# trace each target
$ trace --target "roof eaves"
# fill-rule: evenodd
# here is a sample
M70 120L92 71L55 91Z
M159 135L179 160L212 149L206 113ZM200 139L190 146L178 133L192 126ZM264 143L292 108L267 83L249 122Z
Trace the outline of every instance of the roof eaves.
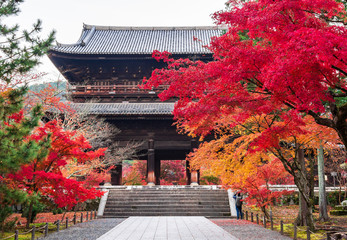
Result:
M227 28L223 26L182 26L162 27L143 27L117 26L101 26L84 24L84 29L89 30L95 27L96 30L115 30L124 31L129 30L127 31L136 30L146 30L150 31L159 30L169 31L178 30L226 30Z

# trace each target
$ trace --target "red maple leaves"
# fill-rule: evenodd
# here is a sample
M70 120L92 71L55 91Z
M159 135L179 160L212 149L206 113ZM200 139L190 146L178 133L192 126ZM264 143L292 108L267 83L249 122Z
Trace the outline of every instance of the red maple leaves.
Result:
M83 136L78 136L74 131L64 131L59 125L57 121L51 121L40 127L29 137L37 142L48 141L50 143L47 148L48 154L36 159L31 163L23 166L17 173L8 175L8 179L14 182L19 187L30 194L39 194L51 200L59 207L67 207L70 209L78 203L91 199L102 196L102 192L89 187L87 188L83 186L84 181L78 181L64 177L62 171L68 161L76 161L80 164L90 161L103 156L105 149L99 149L95 151L90 151L91 146Z

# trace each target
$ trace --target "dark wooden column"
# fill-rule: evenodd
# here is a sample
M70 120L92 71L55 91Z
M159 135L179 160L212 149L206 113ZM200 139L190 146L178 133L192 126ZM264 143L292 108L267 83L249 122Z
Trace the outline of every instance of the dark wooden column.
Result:
M161 160L157 158L155 160L155 181L156 179L155 183L156 185L160 185L160 178L161 164Z
M191 170L190 168L190 185L199 185L200 181L199 182L200 175L200 171L198 170ZM194 149L198 148L200 143L197 140L193 139L191 141L191 151L194 151Z
M191 185L199 185L200 183L200 171L198 170L192 170L191 173Z
M155 155L154 144L154 140L150 139L148 142L148 152L147 169L147 184L150 185L155 185L157 181L156 182L155 165Z
M117 164L119 165L116 165L114 169L111 170L111 185L122 185L122 164Z
M187 182L186 180L186 185L190 185L191 183L191 175L190 168L189 170L190 165L188 160L186 160L186 178Z

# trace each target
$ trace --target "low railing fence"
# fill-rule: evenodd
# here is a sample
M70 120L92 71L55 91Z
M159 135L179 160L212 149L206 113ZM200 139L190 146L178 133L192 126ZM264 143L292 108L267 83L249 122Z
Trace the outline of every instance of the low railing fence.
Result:
M70 221L68 217L63 221L57 220L52 224L56 226L55 229L56 232L59 232L62 225L66 228L63 229L68 229L70 224L74 225L78 223L82 223L86 221L92 220L97 218L97 213L96 209L89 212L89 211L85 212L85 214L81 213L79 218L75 212L74 216ZM44 226L38 227L34 226L29 230L25 232L19 232L17 229L14 234L0 239L1 240L12 239L17 240L19 239L19 235L25 235L31 233L31 240L35 240L36 238L36 233L41 232L42 232L43 236L43 237L47 237L49 232L49 224L46 222Z
M293 234L293 239L296 240L298 239L298 232L305 232L306 238L308 240L336 240L328 233L315 233L310 230L309 227L300 227L295 224L293 225L285 225L282 219L278 222L275 222L271 213L270 211L270 216L268 220L265 216L266 215L259 215L258 213L254 214L253 212L245 211L243 213L243 217L245 220L253 222L259 225L263 225L264 228L268 228L272 230L277 230L277 228L275 229L274 225L278 225L279 227L279 231L281 235L291 235L292 232Z

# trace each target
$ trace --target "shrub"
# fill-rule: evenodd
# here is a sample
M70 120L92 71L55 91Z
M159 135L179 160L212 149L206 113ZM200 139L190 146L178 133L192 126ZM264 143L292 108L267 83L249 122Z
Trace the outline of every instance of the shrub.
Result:
M328 205L332 206L333 207L340 204L340 203L342 200L343 202L344 198L343 200L344 192L334 191L335 192L331 192L327 193L327 197ZM341 201L340 200L339 197L340 196L342 197Z
M347 209L345 210L332 210L330 211L330 215L340 216L347 215Z

